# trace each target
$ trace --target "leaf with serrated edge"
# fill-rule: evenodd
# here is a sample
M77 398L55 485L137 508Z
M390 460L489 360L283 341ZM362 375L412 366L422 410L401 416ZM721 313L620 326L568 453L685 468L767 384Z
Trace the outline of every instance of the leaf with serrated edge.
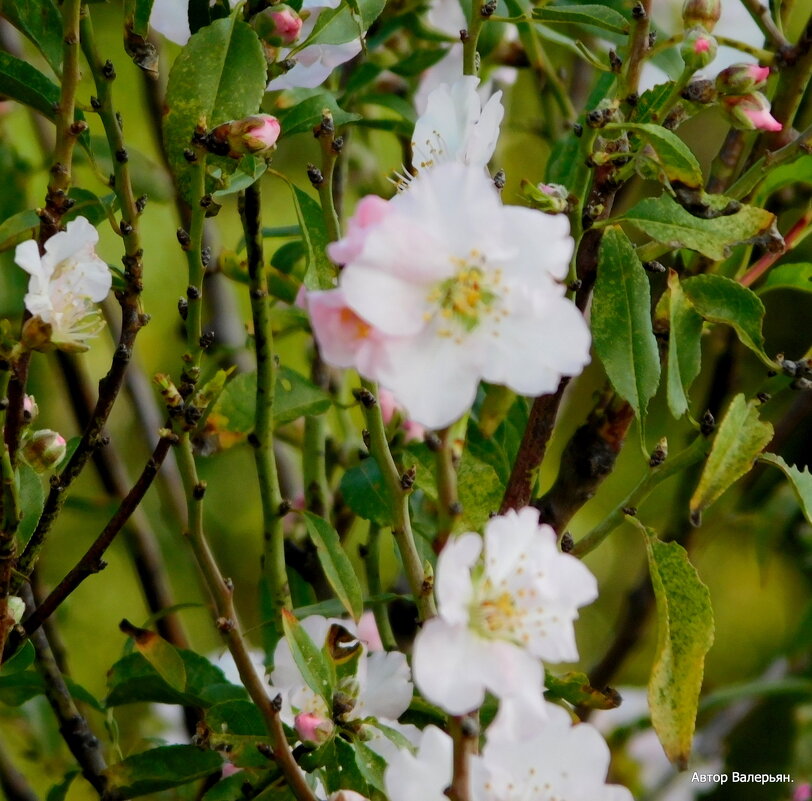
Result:
M342 546L338 533L327 521L307 510L304 515L308 533L316 547L318 558L327 579L344 607L354 620L358 621L363 613L363 593L352 565Z
M709 591L688 559L685 549L676 542L664 543L651 531L635 521L645 538L650 573L655 596L658 620L658 638L655 659L648 686L648 700L653 726L669 759L684 770L689 759L704 668L704 658L714 641L714 623Z
M598 276L595 286L591 317L594 347L615 390L632 405L644 433L644 421L648 402L655 393L659 384L660 364L657 344L652 328L650 310L650 290L648 278L630 242L618 226L606 228L601 244L599 254Z
M738 394L732 400L717 430L711 450L705 465L698 485L690 501L691 516L696 516L713 504L729 487L750 470L756 458L773 437L773 428L771 424L759 419L757 406L752 402L746 402L743 394Z
M701 370L701 338L703 319L693 308L683 293L677 273L671 269L668 280L669 292L668 306L669 310L669 326L667 381L667 397L669 409L675 418L680 418L688 409L687 391Z
M781 470L789 480L798 499L807 522L812 523L812 474L809 469L801 470L794 466L790 465L779 455L771 453L762 453L758 460L773 465Z

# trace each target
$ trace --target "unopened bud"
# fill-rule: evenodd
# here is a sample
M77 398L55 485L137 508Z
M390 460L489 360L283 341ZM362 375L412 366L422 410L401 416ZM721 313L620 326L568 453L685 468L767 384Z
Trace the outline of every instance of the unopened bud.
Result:
M326 742L332 736L334 725L332 721L310 712L305 712L296 716L294 720L294 726L297 733L302 742L309 745L321 745Z
M717 55L717 42L703 26L696 26L687 31L681 47L681 55L686 67L695 71L701 69L711 63Z
M6 599L7 606L6 607L8 617L12 620L15 625L21 622L26 606L25 608L25 603L21 597L12 595L8 595Z
M735 64L721 71L716 79L716 89L720 95L743 95L762 88L770 76L770 68L752 64Z
M301 32L303 21L293 9L284 4L277 4L265 9L254 16L251 23L260 39L265 43L275 46L289 46L297 40Z
M759 92L753 92L745 95L722 98L722 108L726 113L734 127L743 130L759 130L775 132L782 130L783 125L771 115L770 103L764 95Z
M26 425L34 421L38 415L38 406L33 395L25 395L23 402L23 418Z
M523 179L521 186L521 192L533 207L547 213L553 214L567 212L569 205L569 192L565 186L557 184L547 184L541 183L534 185Z
M234 158L239 158L242 154L267 155L274 150L281 131L281 125L275 116L264 114L257 114L238 120L224 123L214 129L207 137L207 145L209 149L219 155L227 155Z
M42 429L32 433L26 440L22 448L22 455L25 461L37 472L42 473L55 467L64 459L66 452L66 441L59 433L49 429Z
M687 30L696 26L702 26L709 32L711 32L720 18L722 9L721 0L686 0L683 7L682 15L685 29Z

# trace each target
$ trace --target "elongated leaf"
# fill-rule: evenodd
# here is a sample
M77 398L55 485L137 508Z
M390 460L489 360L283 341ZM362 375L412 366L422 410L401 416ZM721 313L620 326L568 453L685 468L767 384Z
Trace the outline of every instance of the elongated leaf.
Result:
M36 237L39 229L40 219L33 210L26 210L13 215L0 224L0 252L7 250L28 239Z
M348 2L342 3L333 10L326 10L321 13L311 34L303 44L307 46L315 44L327 44L334 45L348 43L360 38L385 8L386 0L358 0L356 14Z
M215 752L202 750L194 746L184 745L172 745L159 747L133 755L107 769L104 773L109 783L109 790L114 790L117 798L128 799L184 785L198 779L207 777L221 770L223 762L222 756Z
M812 263L806 262L804 263L784 264L771 270L762 284L758 287L758 293L762 294L773 289L794 289L812 293Z
M586 24L617 33L627 33L629 29L629 23L619 12L605 6L593 4L585 4L583 5L561 6L549 6L533 9L533 18L546 23L565 23Z
M263 97L266 81L266 63L261 44L252 28L234 17L216 20L193 36L173 64L167 88L163 133L169 163L184 197L190 201L190 165L184 156L196 127L201 124L208 128L256 113ZM228 174L237 167L234 159L209 157L209 162Z
M684 247L701 253L711 259L718 260L725 258L730 247L736 244L753 242L773 237L774 215L763 209L745 205L735 214L705 219L693 216L665 193L657 198L648 198L639 202L621 218L652 238L672 248Z
M347 612L357 621L363 613L363 593L352 565L334 528L325 520L310 512L305 512L304 515L308 533L316 547L320 564L328 581Z
M765 312L764 306L756 294L737 282L722 276L708 274L691 277L682 282L682 290L698 314L710 322L727 324L733 327L742 343L752 351L769 366L773 366L773 362L764 351L764 341L762 333L762 322Z
M388 526L392 524L391 508L387 489L379 467L375 459L370 457L365 459L358 465L347 470L342 477L339 488L344 500L353 512L364 519L373 521L383 526Z
M701 366L701 338L703 319L693 308L682 290L677 272L671 270L669 276L669 313L670 325L668 349L667 396L669 408L674 417L679 418L689 409L687 393L692 383L699 373Z
M184 662L176 648L157 634L147 629L136 627L124 619L119 625L120 629L133 639L136 648L170 687L179 692L184 692L186 687L186 674Z
M320 123L325 109L331 112L336 128L362 119L361 114L351 113L339 107L338 102L330 92L323 92L313 96L309 97L295 105L281 111L277 114L284 136L286 137L305 132L312 133L313 128Z
M656 601L658 622L658 638L656 655L648 687L648 700L653 726L669 759L684 770L689 758L704 670L704 658L714 641L714 623L709 592L690 562L683 547L675 542L663 543L651 532L640 526L645 537L650 573Z
M605 231L600 248L597 280L595 285L591 319L594 347L615 390L632 405L644 431L644 422L648 402L657 390L660 374L659 354L652 328L650 310L650 289L647 276L629 240L619 227L613 226Z
M732 401L720 424L698 485L690 501L691 514L695 519L714 502L736 481L750 470L756 458L773 437L773 428L771 424L759 419L757 406L752 402L746 402L743 394L738 394Z
M380 755L359 740L352 742L351 748L354 750L354 760L357 765L364 780L370 785L381 792L385 792L384 775L387 765L386 760Z
M812 524L812 474L808 468L801 470L794 466L789 465L783 458L776 454L770 453L764 453L759 457L759 461L773 465L781 470L789 480L798 499L805 517Z
M282 620L286 639L289 645L294 661L308 686L313 692L322 697L331 709L333 689L330 678L331 674L322 651L313 641L292 612L286 609L282 609Z
M546 691L545 696L546 700L561 699L575 706L583 706L593 709L610 709L617 708L621 702L621 697L616 691L609 688L599 690L591 686L588 676L583 673L571 672L558 676L545 672L545 683Z
M61 74L62 54L62 17L53 0L0 0L0 14L29 39L34 43L56 75Z
M26 542L35 529L44 505L44 493L40 477L32 468L25 464L21 464L19 468L19 489L22 511L22 518L19 526L18 533L22 541Z

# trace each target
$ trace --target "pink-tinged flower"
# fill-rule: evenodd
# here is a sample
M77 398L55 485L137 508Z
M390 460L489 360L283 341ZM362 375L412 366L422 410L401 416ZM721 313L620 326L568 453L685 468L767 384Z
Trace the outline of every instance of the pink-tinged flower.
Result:
M437 727L429 725L424 729L417 752L413 754L411 750L403 749L391 755L384 777L384 782L387 795L391 801L448 801L444 791L451 784L452 774L452 756L453 748L451 738Z
M295 716L294 721L294 727L302 742L306 744L315 745L320 745L326 742L332 735L334 728L333 722L328 718L324 718L311 712L304 712Z
M207 147L219 155L227 155L233 158L238 158L245 154L261 156L269 155L275 148L281 132L281 127L278 119L272 115L264 114L256 114L243 119L222 123L209 132L207 139Z
M573 628L578 608L597 598L596 580L579 560L558 550L555 533L549 526L538 524L538 511L529 507L490 519L483 538L470 532L450 540L438 558L435 583L439 615L425 623L414 644L413 667L415 681L423 696L451 714L460 715L480 707L487 689L498 697L524 703L527 715L541 716L543 672L539 659L558 662L578 659Z
M27 309L34 316L26 324L24 338L34 347L53 345L65 351L76 352L87 350L86 340L95 335L104 327L104 321L95 305L106 297L111 287L112 279L107 264L96 255L95 246L99 237L95 228L85 217L78 217L67 225L67 229L52 236L45 244L45 254L41 257L36 241L29 240L18 245L15 252L15 262L31 276L24 301Z
M743 95L763 87L770 75L770 68L760 66L756 64L746 64L742 63L732 65L720 72L716 79L716 88L719 93L725 95Z
M402 411L402 407L397 401L394 395L388 390L380 387L377 399L380 406L384 422L387 424L391 422L397 412ZM405 434L405 442L422 441L426 435L425 427L407 418L402 423L402 427Z
M371 229L383 220L390 212L392 208L387 201L377 195L368 195L359 201L355 213L347 223L347 231L341 240L328 244L327 249L328 255L332 261L339 265L343 265L357 258L362 251L367 236Z
M412 420L430 428L443 428L457 419L472 405L480 379L507 386L520 393L535 396L554 391L562 375L577 375L589 360L590 333L578 309L566 298L560 281L566 276L573 249L567 218L524 208L503 206L495 187L481 168L450 162L425 170L390 202L391 211L366 234L361 254L346 264L338 280L342 299L358 319L356 341L370 343L358 358L326 361L344 367L349 360L360 372L393 392ZM334 347L316 323L314 331L322 349Z
M372 611L366 611L362 615L358 623L358 636L369 652L383 651L384 649L375 619L374 615Z
M265 9L253 17L251 23L258 35L263 41L276 46L293 44L299 37L303 26L303 21L293 9L283 4L278 4Z
M487 731L487 741L481 755L471 757L471 801L524 801L528 799L565 799L569 801L632 801L632 795L626 787L605 784L610 761L610 751L601 734L592 726L586 723L574 725L568 712L555 704L545 704L545 715L531 736L512 736L510 732L495 733L492 728Z
M492 156L496 146L504 110L501 101L501 92L495 93L483 107L477 91L478 78L471 76L463 76L450 85L442 83L428 95L426 109L417 120L412 137L413 165L418 171L448 161L453 161L485 167Z
M25 437L21 451L23 459L37 472L42 473L55 467L65 458L67 447L66 440L58 432L48 429L41 429Z
M765 96L759 92L753 92L746 95L731 97L723 97L722 102L722 108L726 110L734 127L745 130L760 130L772 132L777 132L783 130L783 125L771 115L769 102Z

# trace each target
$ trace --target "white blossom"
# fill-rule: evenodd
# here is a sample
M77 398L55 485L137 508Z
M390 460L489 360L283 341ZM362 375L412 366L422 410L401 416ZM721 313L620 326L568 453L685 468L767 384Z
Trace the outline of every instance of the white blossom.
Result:
M154 0L150 17L150 27L174 43L185 46L191 36L188 18L188 0ZM230 5L236 5L236 0L230 0ZM214 5L214 0L210 0L210 5Z
M416 753L403 749L391 755L384 776L385 787L390 801L448 801L444 791L450 785L452 777L452 742L450 737L435 726L427 726L424 730Z
M464 534L449 541L438 558L435 583L439 615L426 623L414 643L413 668L415 681L423 696L453 715L463 714L481 706L486 689L501 698L524 702L528 714L541 714L543 673L539 659L560 662L578 659L573 628L578 608L597 598L596 580L580 560L558 551L555 534L549 526L538 524L538 511L529 507L490 519L483 538L473 533Z
M36 241L29 240L18 245L15 252L15 263L31 275L24 301L38 328L44 323L47 329L39 334L61 349L73 352L87 350L86 339L97 334L104 325L104 320L95 305L106 297L111 287L111 275L107 264L96 255L95 246L99 238L97 231L85 217L78 217L67 224L67 228L51 237L45 244L45 254L41 257Z

